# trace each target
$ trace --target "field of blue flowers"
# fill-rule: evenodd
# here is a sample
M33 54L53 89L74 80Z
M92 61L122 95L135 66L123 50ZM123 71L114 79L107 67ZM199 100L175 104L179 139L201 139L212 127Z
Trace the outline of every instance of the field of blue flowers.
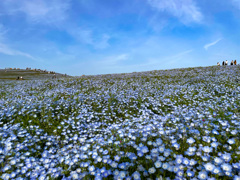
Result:
M229 179L240 180L240 80L239 82L240 66L212 67L206 67L166 70L124 74L88 76L77 78L30 81L8 81L0 82L0 179L97 179L125 179L129 180L152 179L210 179Z

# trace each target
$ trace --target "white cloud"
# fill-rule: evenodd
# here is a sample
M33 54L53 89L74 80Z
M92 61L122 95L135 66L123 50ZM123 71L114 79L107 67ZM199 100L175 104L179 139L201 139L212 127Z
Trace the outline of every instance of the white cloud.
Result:
M111 37L107 34L100 34L96 36L92 30L79 28L73 28L69 29L69 27L66 31L72 36L78 40L79 42L90 45L96 49L104 49L108 47L109 46L109 42L108 42Z
M5 36L6 32L7 34L7 30L1 23L0 25L0 42L4 40Z
M67 11L70 7L70 1L68 0L50 0L52 1L44 0L33 0L35 1L27 0L23 0L19 1L15 0L4 0L6 1L2 4L5 8L5 13L7 14L11 14L24 13L27 17L27 19L34 23L51 24L57 23L67 18Z
M155 9L161 12L166 12L176 17L182 22L186 24L193 22L194 22L198 23L202 21L203 17L202 13L200 12L198 7L196 5L193 0L147 0L150 5Z
M208 50L209 47L213 46L218 43L218 42L222 40L221 38L219 39L216 40L216 41L209 43L205 45L204 44L204 49Z
M0 53L13 56L23 56L33 60L38 61L38 59L27 53L17 50L11 48L4 44L0 43Z
M174 55L162 57L156 58L158 59L154 58L148 59L148 62L141 64L139 65L142 66L148 66L152 65L151 66L155 65L157 66L161 65L166 64L170 65L175 64L181 61L185 58L186 55L190 54L193 50L191 49L189 50L187 50Z
M99 63L104 64L108 66L111 65L115 65L120 62L129 59L129 55L127 54L119 54L121 55L110 56L105 58L104 60L100 61L99 62Z

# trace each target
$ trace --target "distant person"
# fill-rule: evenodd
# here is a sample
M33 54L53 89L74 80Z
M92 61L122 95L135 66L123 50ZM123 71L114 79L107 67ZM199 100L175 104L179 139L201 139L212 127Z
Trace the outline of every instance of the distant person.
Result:
M228 60L226 60L225 63L225 65L228 65Z
M232 59L231 64L232 66L234 63Z
M234 64L235 65L237 65L237 61L235 59Z
M15 79L18 80L19 80L19 76Z
M221 63L217 62L217 66L220 66L220 64Z
M225 65L225 61L223 61L222 64L223 67Z

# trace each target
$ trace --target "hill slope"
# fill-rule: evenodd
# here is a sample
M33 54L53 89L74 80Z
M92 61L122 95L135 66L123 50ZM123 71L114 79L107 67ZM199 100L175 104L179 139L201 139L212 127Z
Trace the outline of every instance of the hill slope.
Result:
M0 80L15 80L19 77L23 77L23 80L33 80L46 79L50 79L64 77L70 77L70 76L58 73L47 71L39 70L41 69L36 70L32 70L28 69L29 70L23 69L0 69Z

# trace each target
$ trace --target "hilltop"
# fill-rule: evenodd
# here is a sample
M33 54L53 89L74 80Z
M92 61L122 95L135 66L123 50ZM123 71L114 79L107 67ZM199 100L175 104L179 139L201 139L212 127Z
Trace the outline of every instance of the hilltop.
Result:
M70 76L65 74L57 73L53 71L50 71L38 69L25 68L27 69L13 68L7 68L3 69L0 69L0 80L17 80L19 76L19 79L23 78L23 80L35 80L46 79L50 79L66 77L70 77Z

